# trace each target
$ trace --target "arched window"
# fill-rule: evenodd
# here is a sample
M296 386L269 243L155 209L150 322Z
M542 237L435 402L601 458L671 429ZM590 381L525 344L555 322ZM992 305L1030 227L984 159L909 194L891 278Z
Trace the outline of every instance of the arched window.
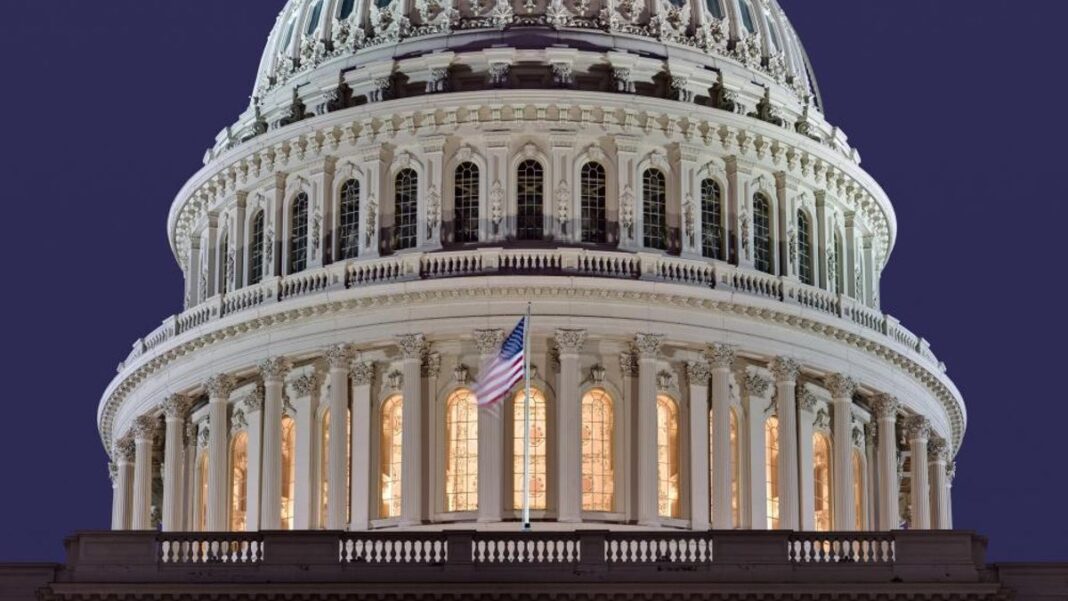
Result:
M740 0L739 5L743 25L749 33L756 33L755 25L752 14L752 9L747 0Z
M582 510L611 512L614 507L614 470L613 451L614 429L614 411L612 398L602 389L592 389L583 396L581 405L582 417Z
M338 260L357 258L359 251L359 222L360 200L360 182L354 179L349 179L341 186L338 220Z
M354 9L355 5L355 0L343 0L340 2L340 6L338 14L338 18L343 20L349 17L352 13Z
M379 516L384 518L401 516L402 506L402 443L403 421L403 396L393 395L385 400L382 405L380 444L379 450L380 492Z
M197 479L198 496L197 513L198 530L203 531L207 530L208 483L208 455L206 451L202 451L198 460Z
M722 247L722 193L720 185L713 179L704 179L701 183L701 195L702 253L704 257L715 259L721 259Z
M477 165L468 161L459 164L455 169L454 186L454 214L455 242L477 242L479 234L479 169Z
M816 531L830 531L833 523L831 505L832 501L831 494L832 487L830 466L831 458L831 449L830 442L827 436L821 433L815 433L813 437L814 501L814 522Z
M302 271L307 267L308 235L308 195L302 192L294 199L291 209L289 256L289 268L288 273L293 274Z
M323 0L318 0L311 9L305 30L305 35L310 36L317 31L320 21L323 4Z
M418 195L418 175L413 169L405 168L397 173L394 183L394 219L392 248L396 251L415 247L417 243Z
M251 286L260 283L262 280L264 268L264 237L265 233L264 220L264 211L260 210L254 215L252 223L249 252L249 272L248 281Z
M517 239L522 240L541 240L544 236L544 171L540 162L531 159L523 161L517 168Z
M864 531L866 522L865 515L866 500L864 481L864 462L861 453L859 449L854 448L852 455L852 479L855 523L854 526L857 531Z
M680 517L680 499L681 495L679 441L679 425L678 406L672 398L660 394L657 398L657 427L658 431L657 442L658 468L658 512L660 516L674 518Z
M585 243L605 243L607 239L607 219L606 215L607 181L605 168L600 164L595 162L588 162L583 165L580 176L581 234L581 241Z
M715 18L721 20L725 19L725 15L722 7L721 0L707 0L706 4L711 15Z
M757 270L767 273L772 273L771 259L772 255L771 232L770 204L767 198L761 193L757 193L754 197L753 202L754 215L753 220L754 252L754 265Z
M294 526L295 509L294 509L296 485L295 478L296 459L295 454L295 441L296 435L295 420L288 416L282 418L282 482L281 491L282 495L281 504L281 529L292 530Z
M845 289L844 274L844 258L841 234L836 231L834 235L834 245L833 249L834 255L834 261L832 262L834 275L834 294L842 294Z
M247 530L247 479L248 457L248 434L242 430L235 435L231 444L231 519L230 529L235 532Z
M769 529L778 529L780 522L780 501L778 463L779 465L779 425L777 417L769 416L765 423L765 459L767 514L767 525Z
M475 395L469 390L461 389L451 394L446 402L446 456L445 491L446 511L475 511L478 506L478 408Z
M814 275L812 251L812 237L811 224L807 213L799 210L797 213L797 238L798 268L800 281L807 285L814 285Z
M530 508L542 510L546 508L548 495L547 484L547 403L544 393L535 388L531 388L530 429L530 453L529 490ZM526 396L522 389L515 394L513 401L513 507L519 509L523 507L524 441L524 412Z
M643 243L645 247L662 250L667 250L666 178L659 169L646 169L643 175L642 181L643 189Z
M229 239L228 232L224 232L220 240L218 252L218 263L219 267L218 274L219 278L217 290L221 293L229 292L227 287L229 276L230 265L228 260L229 244Z

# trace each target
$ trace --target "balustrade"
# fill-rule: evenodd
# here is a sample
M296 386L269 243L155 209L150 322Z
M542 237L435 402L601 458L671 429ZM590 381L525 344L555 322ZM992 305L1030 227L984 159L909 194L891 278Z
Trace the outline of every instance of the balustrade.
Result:
M168 535L159 541L159 561L164 564L253 564L263 561L264 544L261 535L244 533L187 533Z
M895 561L895 542L892 534L870 533L812 533L792 535L788 543L788 557L791 562L800 564L823 563L891 563Z

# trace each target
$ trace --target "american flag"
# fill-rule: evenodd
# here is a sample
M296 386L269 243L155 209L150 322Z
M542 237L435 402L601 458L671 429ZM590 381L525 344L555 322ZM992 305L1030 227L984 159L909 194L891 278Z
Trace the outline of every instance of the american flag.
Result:
M505 340L498 355L482 369L474 388L478 405L487 406L494 405L507 395L516 382L523 378L525 354L524 335L527 324L527 318L523 317Z

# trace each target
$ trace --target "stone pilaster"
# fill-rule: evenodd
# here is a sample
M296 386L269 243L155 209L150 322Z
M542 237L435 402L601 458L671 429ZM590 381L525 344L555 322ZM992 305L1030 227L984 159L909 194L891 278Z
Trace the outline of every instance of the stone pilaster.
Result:
M910 447L911 459L911 514L910 529L931 529L931 523L930 496L927 459L928 455L928 443L931 427L929 422L925 417L917 415L910 418L907 423L907 430Z
M165 421L162 528L166 532L178 531L182 528L181 499L184 447L183 437L185 429L186 416L190 403L187 397L180 395L172 395L163 402Z
M406 525L422 524L427 519L424 486L424 415L422 397L422 362L426 349L426 342L423 334L406 334L398 337L397 343L402 354L403 391L402 462L402 499L401 524Z
M931 529L947 529L951 527L949 521L948 484L946 471L949 451L947 442L940 438L934 438L929 442L927 463L930 476L930 493Z
M326 354L330 395L328 401L330 414L329 429L328 467L327 482L327 514L325 522L327 530L344 530L346 514L349 509L348 498L347 466L348 430L348 376L351 358L351 348L345 344L339 344L328 349Z
M798 424L799 450L799 501L801 530L806 531L815 531L814 464L814 449L812 444L814 431L814 426L818 410L817 399L809 390L802 388L798 393Z
M113 510L112 529L117 530L130 530L132 522L132 505L134 472L134 464L136 448L132 434L128 434L114 443L113 453L117 466L115 493L116 497L113 503Z
M771 380L760 374L752 372L743 372L739 374L743 390L743 401L747 415L749 451L748 477L749 489L748 526L753 529L765 529L769 527L767 514L766 453L765 433L766 411L769 405L769 397L768 392L771 386Z
M856 529L855 507L852 480L852 459L853 439L852 396L856 389L856 382L851 378L842 374L834 374L827 378L826 384L832 395L833 409L832 433L833 437L832 451L833 455L832 466L833 471L832 484L834 529L838 531L850 531Z
M730 431L730 376L736 357L736 347L721 344L712 344L705 355L709 361L711 382L712 421L711 444L712 451L711 486L712 526L717 529L731 529L737 526L734 522L732 483ZM707 431L706 423L701 426Z
M153 442L157 427L155 418L148 416L140 416L135 421L132 431L135 443L134 479L133 484L131 530L148 530L152 528L151 519L152 467L152 452Z
M689 462L691 530L707 530L710 526L709 469L709 405L708 401L710 372L709 364L703 361L688 361L687 366L687 376L689 388L689 434L690 446Z
M780 518L779 525L780 529L796 530L800 528L799 487L799 472L796 401L796 385L800 367L796 361L787 357L778 357L771 362L770 369L775 377L777 415L779 422L779 460L778 464L780 500L779 504Z
M228 435L228 407L229 397L234 385L233 379L229 375L220 374L209 379L205 384L209 397L209 418L211 425L208 438L208 490L206 527L208 531L224 531L228 529L228 490L229 486Z
M353 361L350 366L352 390L351 439L351 466L350 470L352 479L350 502L350 530L367 530L370 525L372 490L372 471L370 455L372 436L372 409L371 386L374 380L375 370L372 361Z
M273 357L259 364L264 386L262 480L261 514L260 525L263 530L281 530L282 470L282 428L284 380L292 365L284 357Z
M642 333L635 337L634 345L638 353L637 441L638 464L637 469L637 510L638 524L644 526L658 526L660 519L658 505L658 464L657 459L658 449L657 400L657 366L663 335Z
M505 458L504 439L503 410L499 407L479 406L478 411L478 429L479 433L478 466L479 522L497 522L502 518L504 491L504 464ZM480 361L483 366L487 365L500 350L506 333L500 329L481 329L474 332L474 341L480 356Z
M898 500L899 488L897 473L897 437L896 426L897 414L900 404L896 398L887 394L880 394L874 399L873 408L877 417L878 428L877 432L878 490L878 501L879 529L885 531L900 528L900 512Z
M557 439L558 483L556 487L558 494L558 520L562 522L581 522L582 494L582 400L580 394L580 355L586 339L586 329L557 329L554 337L560 360L559 394L557 400Z
M246 496L246 531L259 531L261 512L262 469L261 462L262 451L263 409L265 393L263 387L257 386L243 399L244 413L247 423L246 429L247 439Z
M318 499L320 490L317 468L318 463L316 450L318 442L317 429L317 418L324 375L317 365L291 380L291 389L293 393L293 406L296 412L295 427L295 462L294 477L295 483L294 500L294 530L307 530L318 524L317 516L319 507Z

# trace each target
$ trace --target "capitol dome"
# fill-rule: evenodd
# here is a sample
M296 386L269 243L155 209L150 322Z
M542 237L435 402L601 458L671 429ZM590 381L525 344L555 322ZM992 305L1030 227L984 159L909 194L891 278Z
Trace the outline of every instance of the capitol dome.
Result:
M112 461L114 528L174 531L515 529L523 486L523 408L532 409L530 491L536 527L676 530L755 529L862 531L950 528L953 461L967 424L964 401L927 342L880 308L880 279L896 239L894 207L840 130L827 122L802 44L775 0L377 0L289 0L269 35L248 110L221 131L170 208L167 236L184 276L185 309L136 341L100 401L97 424ZM530 302L531 397L518 388L498 407L480 407L473 385Z

